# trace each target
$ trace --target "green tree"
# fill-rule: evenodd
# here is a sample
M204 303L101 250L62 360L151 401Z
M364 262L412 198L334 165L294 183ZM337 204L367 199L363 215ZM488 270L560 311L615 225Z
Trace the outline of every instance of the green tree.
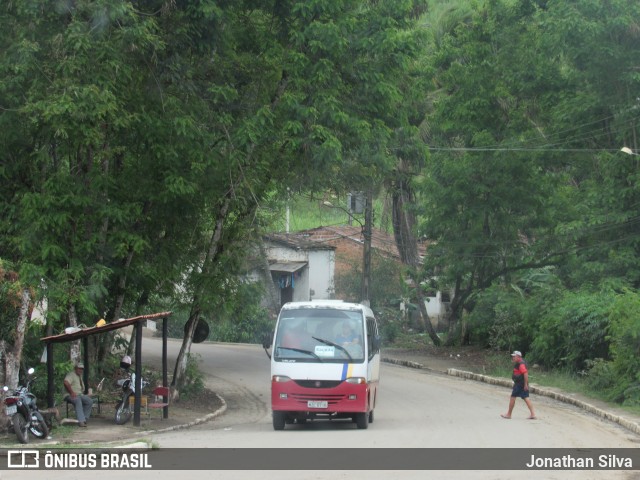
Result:
M640 404L640 376L638 372L640 367L639 361L640 357L640 325L637 319L640 312L640 298L636 292L627 291L615 298L611 314L611 324L609 330L610 349L612 360L612 369L610 378L614 381L610 388L612 398L625 404L634 405Z
M172 297L190 310L186 334L173 380L178 394L197 318L210 315L223 298L237 290L227 287L239 269L248 238L257 237L264 216L260 208L284 197L287 187L306 192L375 182L389 156L385 154L390 128L380 116L391 122L400 94L393 77L417 51L412 34L416 2L310 1L281 0L264 5L250 0L229 3L104 0L58 1L52 10L44 0L3 4L0 96L3 151L0 155L2 221L0 225L2 251L49 302L48 329L59 330L66 324L91 323L103 316L110 320L152 307L150 299Z
M535 152L523 152L514 147L514 137L540 138L535 125L544 122L546 116L537 104L540 90L545 88L550 96L558 87L544 81L553 77L554 66L542 61L534 67L542 73L537 76L530 72L533 61L526 47L537 36L536 26L531 26L533 11L518 3L488 2L481 4L455 28L441 37L434 55L435 79L438 89L436 102L428 117L431 127L427 141L438 146L432 152L426 172L420 183L422 216L421 232L436 243L425 260L425 275L444 289L453 290L451 326L453 334L464 310L473 310L475 293L490 287L495 282L510 283L513 272L560 262L559 248L548 248L556 240L553 229L561 210L555 203L559 198L553 194L560 185L548 166L549 159ZM467 341L468 331L462 326L463 341Z

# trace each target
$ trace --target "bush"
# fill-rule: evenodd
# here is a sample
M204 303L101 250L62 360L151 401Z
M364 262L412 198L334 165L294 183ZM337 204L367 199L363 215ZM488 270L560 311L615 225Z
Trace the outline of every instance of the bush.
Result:
M386 308L375 311L379 326L379 332L383 345L389 345L395 342L403 330L403 323L399 309L393 308Z
M587 361L599 358L609 359L609 346L606 336L614 295L610 292L579 292L565 292L551 308L545 312L541 319L537 333L532 343L530 359L551 368L560 368L567 369L572 372L577 372L588 368Z
M200 370L198 364L201 357L197 354L188 354L187 359L187 363L185 371L184 383L179 394L186 399L196 397L204 392L204 375Z
M531 342L532 332L535 326L537 317L537 305L531 300L526 298L516 290L499 286L495 286L479 294L474 310L468 316L468 321L471 334L471 343L498 351L511 351L515 349L526 351Z
M640 315L640 294L628 291L616 297L612 307L610 316L611 324L608 330L609 334L607 338L610 342L611 362L615 384L612 388L612 399L628 405L640 405L640 323L638 319Z
M613 376L613 370L612 363L601 358L586 361L586 380L589 387L598 392L605 392L611 389L615 384Z

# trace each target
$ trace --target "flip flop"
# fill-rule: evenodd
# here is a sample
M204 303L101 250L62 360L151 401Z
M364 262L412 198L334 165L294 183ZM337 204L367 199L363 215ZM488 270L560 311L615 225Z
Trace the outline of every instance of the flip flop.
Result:
M506 415L502 414L500 416L504 419L510 419L512 418Z
M530 416L528 417L527 418L527 419L532 420L534 420L538 418L535 416Z

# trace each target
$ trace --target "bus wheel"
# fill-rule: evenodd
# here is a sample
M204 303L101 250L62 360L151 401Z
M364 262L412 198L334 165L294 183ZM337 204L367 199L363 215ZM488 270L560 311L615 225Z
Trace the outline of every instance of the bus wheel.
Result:
M366 429L368 428L369 420L369 415L365 412L361 412L363 413L357 413L355 417L355 421L358 429Z
M286 417L285 412L279 411L273 411L273 426L274 430L284 430L285 426L285 419Z

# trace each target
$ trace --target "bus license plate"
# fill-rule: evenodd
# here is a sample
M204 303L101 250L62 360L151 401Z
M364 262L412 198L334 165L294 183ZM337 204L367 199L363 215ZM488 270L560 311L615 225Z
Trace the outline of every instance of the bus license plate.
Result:
M308 408L323 409L329 408L328 407L328 402L326 401L308 401Z
M12 406L8 406L5 408L5 412L7 416L11 416L17 413L17 406L15 405L10 405Z

